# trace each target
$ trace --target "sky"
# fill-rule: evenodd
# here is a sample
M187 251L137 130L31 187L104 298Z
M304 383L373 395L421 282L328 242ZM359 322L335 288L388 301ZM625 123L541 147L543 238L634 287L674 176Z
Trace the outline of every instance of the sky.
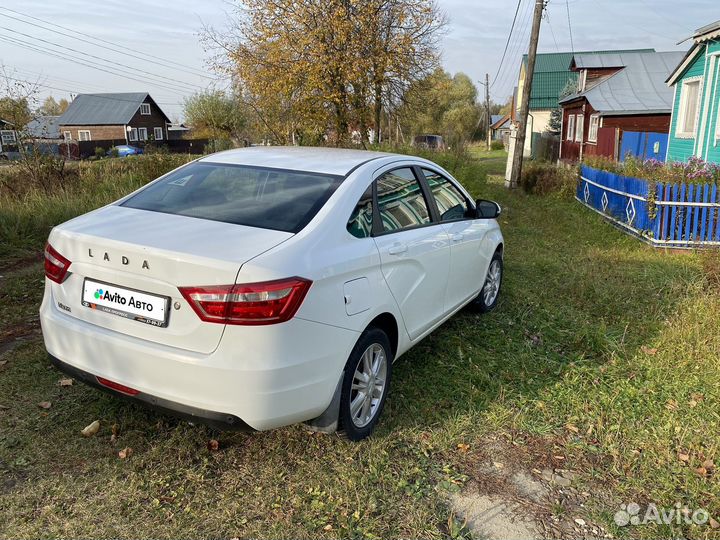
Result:
M216 80L208 67L209 52L204 51L198 35L205 24L222 30L234 8L231 0L147 0L135 3L111 0L0 0L0 62L7 81L29 81L37 87L39 99L52 95L57 99L79 93L148 91L173 120L181 119L183 99L198 90L212 86L223 88L228 83ZM698 28L720 18L720 4L715 0L549 0L540 34L538 52L648 48L660 51L687 50L689 42L676 45ZM517 5L517 0L436 0L449 19L441 50L443 67L451 73L464 72L477 82L484 82L485 74L490 76L492 101L504 103L516 84L521 56L527 51L534 0L520 0L514 32L507 42ZM122 76L108 71L124 70ZM72 61L57 56L75 56Z

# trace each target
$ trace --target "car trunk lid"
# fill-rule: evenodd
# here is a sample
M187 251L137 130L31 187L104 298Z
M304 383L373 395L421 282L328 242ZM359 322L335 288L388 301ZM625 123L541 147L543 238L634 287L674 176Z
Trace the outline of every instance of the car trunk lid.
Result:
M218 346L225 325L201 321L180 293L177 287L192 286L224 285L234 283L242 264L291 237L290 233L111 205L70 221L54 229L50 237L50 244L71 262L69 277L61 284L52 283L53 296L57 308L78 319L140 339L199 353L210 353ZM103 287L104 283L114 294L119 287L129 295L136 291L135 297L147 300L141 293L167 298L167 326L148 324L107 311L92 308L92 304L83 305L83 290L87 287ZM118 306L122 312L127 307Z

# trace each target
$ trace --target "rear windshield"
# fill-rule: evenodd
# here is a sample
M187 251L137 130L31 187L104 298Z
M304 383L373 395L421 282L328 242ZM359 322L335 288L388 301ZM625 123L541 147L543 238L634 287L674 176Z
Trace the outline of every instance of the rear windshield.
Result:
M195 162L169 174L136 194L121 204L127 207L295 233L299 231L315 216L342 181L343 177L306 172L202 162Z

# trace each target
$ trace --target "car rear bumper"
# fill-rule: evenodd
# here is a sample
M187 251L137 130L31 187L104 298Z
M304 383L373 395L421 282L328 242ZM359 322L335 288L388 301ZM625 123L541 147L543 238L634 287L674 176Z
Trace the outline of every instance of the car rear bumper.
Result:
M54 363L64 370L76 370L72 376L98 387L98 376L138 391L136 401L179 415L196 419L226 429L251 428L257 430L271 429L316 418L327 408L331 401L348 356L359 336L357 332L296 318L281 324L265 326L227 326L217 348L207 355L148 341L80 320L60 310L47 292L40 310L40 319L46 348Z
M62 372L79 381L114 395L143 405L163 413L208 425L221 430L254 431L250 426L235 415L202 409L171 401L141 392L133 396L112 389L101 384L95 375L80 369L60 360L52 355L48 354L51 363Z

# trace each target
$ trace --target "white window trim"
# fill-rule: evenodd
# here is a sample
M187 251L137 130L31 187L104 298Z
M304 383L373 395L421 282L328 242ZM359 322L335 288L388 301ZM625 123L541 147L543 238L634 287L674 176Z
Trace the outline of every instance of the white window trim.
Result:
M716 104L717 110L715 127L714 142L714 146L717 147L720 140L720 84L718 84L716 88L717 88Z
M89 130L78 130L78 141L92 141L91 131ZM82 139L83 135L81 134L87 134L87 139Z
M582 143L584 134L584 114L579 114L581 115L577 115L575 126L575 139L574 137L575 142Z
M154 140L159 141L163 140L163 128L161 127L154 127L153 130ZM159 132L159 137L158 135Z
M72 139L72 135L71 131L63 131L63 137L64 141L71 141Z
M137 142L138 138L138 133L137 128L131 128L128 133L128 140L131 142Z
M575 130L576 115L570 114L568 117L567 131L566 136L566 140L571 142L574 140Z
M587 69L583 69L581 72L579 88L579 92L581 92L585 91L587 82Z
M588 142L593 143L597 143L598 131L600 127L600 113L593 113L590 117L589 129L588 136ZM594 134L593 131L593 125L594 127Z
M700 112L701 112L701 100L703 92L703 76L698 76L694 77L690 77L682 80L681 87L680 97L678 105L678 116L676 124L675 135L677 138L688 139L694 139L698 128ZM687 105L687 99L686 84L697 82L699 83L698 89L696 113L695 124L695 130L691 132L682 131L682 127L685 123L685 117Z
M148 135L147 128L143 127L139 127L141 128L138 128L138 140L143 141L147 141L148 139Z
M142 103L140 106L140 114L143 115L151 115L151 108L149 103Z
M4 144L13 144L17 142L17 138L16 134L14 130L0 130L0 141ZM7 137L7 140L4 139Z

